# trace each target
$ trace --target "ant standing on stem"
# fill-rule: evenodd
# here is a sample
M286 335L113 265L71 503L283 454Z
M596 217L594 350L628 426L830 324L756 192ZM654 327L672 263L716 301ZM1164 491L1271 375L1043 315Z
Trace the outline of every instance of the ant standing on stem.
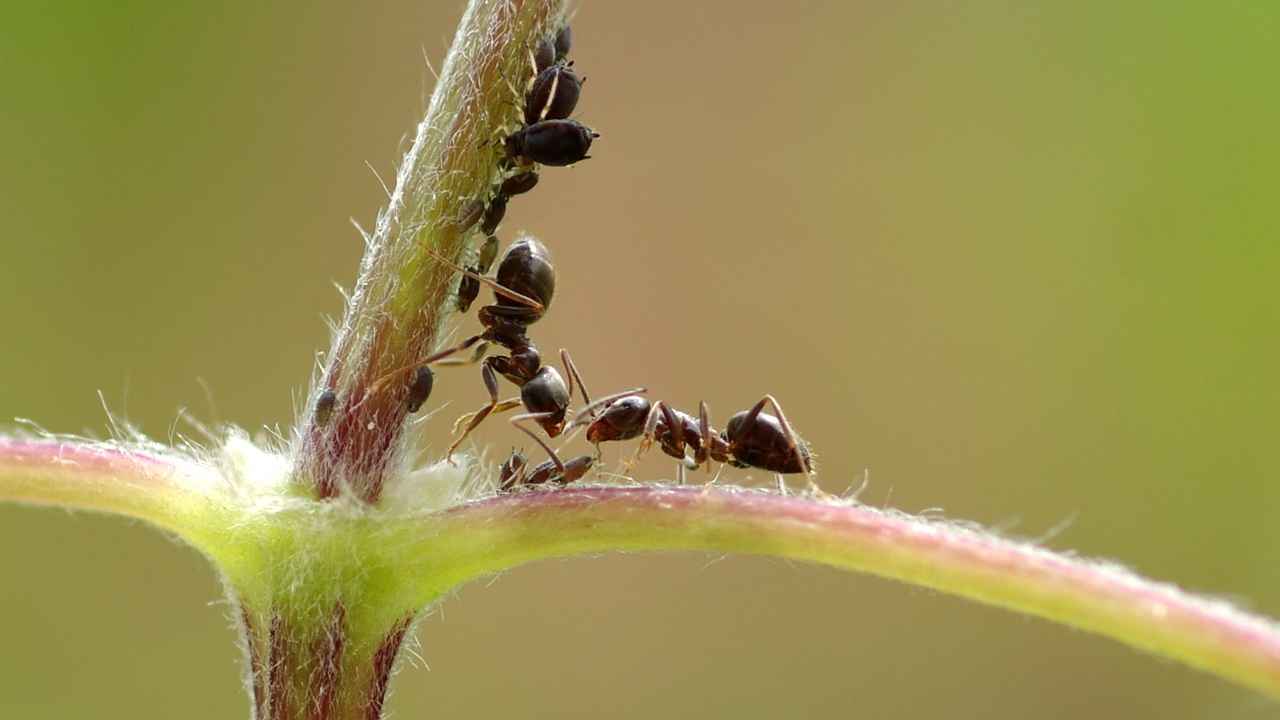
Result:
M796 435L776 399L771 395L764 395L751 409L734 414L723 432L718 432L711 427L707 403L700 403L698 420L660 401L652 403L637 394L614 399L603 398L585 406L566 428L587 424L586 438L598 448L601 443L642 438L636 453L636 459L656 442L663 452L679 461L678 469L682 482L685 468L694 469L712 460L741 468L754 467L780 474L813 473L812 459L807 446ZM763 412L765 405L770 405L776 415ZM691 450L693 457L689 459L687 450Z

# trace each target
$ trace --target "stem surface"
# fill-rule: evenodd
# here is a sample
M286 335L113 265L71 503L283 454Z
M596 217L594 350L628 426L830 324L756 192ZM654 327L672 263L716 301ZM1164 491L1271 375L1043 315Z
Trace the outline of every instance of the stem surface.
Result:
M1273 621L1241 611L1226 603L1191 595L1172 585L1147 580L1114 565L1065 557L1047 550L941 521L920 519L843 502L783 497L760 492L698 487L590 487L496 497L445 511L438 533L458 556L458 571L469 576L495 572L536 559L615 550L694 550L759 554L813 562L868 573L943 591L1103 635L1156 655L1174 659L1280 699L1280 628ZM443 541L428 537L427 546Z

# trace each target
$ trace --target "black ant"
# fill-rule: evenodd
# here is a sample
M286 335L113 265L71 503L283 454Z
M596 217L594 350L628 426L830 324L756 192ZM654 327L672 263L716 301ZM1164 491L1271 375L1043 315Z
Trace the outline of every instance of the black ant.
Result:
M439 351L408 366L392 371L374 383L373 390L396 374L435 363L455 365L468 364L480 361L489 342L505 348L510 355L483 358L482 377L490 398L489 403L473 413L460 417L458 423L468 421L459 438L448 449L448 458L470 433L489 415L523 406L527 412L513 421L533 420L551 437L557 437L564 429L565 419L576 382L587 405L591 402L579 373L567 350L560 350L562 363L568 376L568 384L554 367L542 364L540 354L527 335L527 327L544 316L554 294L555 274L547 249L536 239L526 236L513 241L499 264L496 278L478 276L437 255L438 260L490 287L495 292L495 304L481 308L478 317L485 330L453 347ZM499 374L521 389L519 398L499 400ZM486 343L468 360L448 360L450 356L464 351L482 342Z
M698 420L659 401L652 403L636 394L617 399L603 398L583 408L570 424L569 428L587 423L586 439L598 447L600 443L642 438L637 457L656 442L664 453L679 460L682 475L684 468L694 469L712 460L741 468L753 467L781 474L813 473L812 461L808 448L796 435L776 399L767 394L748 410L737 413L731 417L724 431L718 432L711 427L708 408L705 402L700 403ZM771 405L776 416L763 412L765 405ZM692 451L692 459L688 458L687 449Z

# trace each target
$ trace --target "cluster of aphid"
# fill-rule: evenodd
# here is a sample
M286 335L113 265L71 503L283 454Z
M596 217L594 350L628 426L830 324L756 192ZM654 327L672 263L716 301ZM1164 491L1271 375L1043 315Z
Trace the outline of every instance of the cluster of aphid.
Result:
M524 92L523 125L505 138L507 176L497 186L490 201L463 225L479 222L485 240L475 262L465 269L437 255L436 259L462 273L456 307L464 313L478 296L481 284L493 289L495 301L477 311L483 332L383 376L370 391L410 372L407 399L410 412L416 412L430 395L434 378L430 365L481 364L482 379L490 400L486 405L459 418L454 427L459 436L447 451L449 456L489 415L524 408L509 421L541 446L551 459L530 468L523 454L515 450L500 470L500 489L505 492L523 485L572 482L584 476L598 459L600 444L641 438L637 456L656 443L667 455L677 459L680 474L715 461L742 468L754 467L782 474L813 472L809 451L793 431L776 400L768 394L748 410L734 414L723 432L712 428L706 404L701 402L697 419L661 401L650 402L640 387L592 400L568 351L560 350L565 375L543 361L527 330L547 312L555 290L555 272L545 245L530 236L517 237L504 254L493 278L486 275L497 257L497 230L511 197L530 191L539 181L535 165L566 166L586 158L593 139L600 136L570 116L577 104L583 83L567 60L572 33L566 24L554 37L542 40L530 55L533 72ZM596 446L596 456L582 455L565 461L527 423L535 423L549 439L584 425L587 440ZM519 397L500 400L499 375L520 389ZM585 404L570 421L568 415L575 384ZM332 413L333 397L327 392L318 400L316 415ZM508 354L485 357L490 344L502 348ZM469 358L453 357L474 347ZM763 412L768 404L776 415Z

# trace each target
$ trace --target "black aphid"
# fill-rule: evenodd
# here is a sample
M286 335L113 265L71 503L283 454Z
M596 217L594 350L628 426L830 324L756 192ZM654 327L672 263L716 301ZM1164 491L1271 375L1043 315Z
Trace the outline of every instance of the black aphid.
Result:
M416 413L423 405L429 397L432 391L434 382L434 374L429 367L424 365L416 368L409 386L409 391L406 401L409 413Z
M537 163L553 166L567 166L587 158L592 141L600 135L576 120L566 119L540 121L522 128L506 138L507 152L513 157L522 157Z

